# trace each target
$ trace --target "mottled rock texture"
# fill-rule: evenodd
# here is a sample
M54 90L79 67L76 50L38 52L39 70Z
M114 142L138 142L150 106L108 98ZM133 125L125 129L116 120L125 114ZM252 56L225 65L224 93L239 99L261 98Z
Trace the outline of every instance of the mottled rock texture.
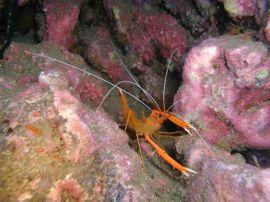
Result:
M217 149L212 146L208 146L201 140L186 136L186 137L180 139L177 145L176 145L178 152L186 154L188 165L196 170L199 173L191 179L187 184L187 196L188 200L193 202L198 201L208 201L212 202L219 201L226 201L230 202L237 201L269 201L270 197L270 189L269 185L270 181L270 169L262 169L245 163L243 158L239 155L232 155L226 151Z
M80 56L72 54L64 49L50 43L46 43L32 46L25 44L13 43L9 49L4 60L0 61L1 66L0 87L1 91L0 102L1 111L0 116L0 161L1 165L0 170L0 201L81 201L140 200L172 200L183 198L185 193L181 185L169 178L165 173L151 165L150 161L145 163L147 171L143 172L140 162L140 156L129 146L127 134L104 112L81 102L78 88L86 80L85 85L88 92L90 101L95 102L96 98L90 94L102 88L102 84L97 85L93 77L88 77L67 63L75 65L85 71L87 67ZM47 57L53 57L63 62L56 61ZM33 80L28 75L36 76ZM17 82L17 78L24 78ZM117 105L118 101L110 106ZM43 53L36 56L35 53Z
M206 138L209 142L216 144L223 144L232 147L235 145L242 145L261 148L270 148L270 106L269 102L270 94L270 79L269 74L270 68L269 63L268 50L262 43L243 40L239 37L224 36L224 37L208 39L190 51L185 61L183 73L183 84L175 97L175 101L180 100L175 106L175 112L185 115L186 118L198 128L200 134Z
M44 35L43 40L50 41L51 41L57 44L61 45L67 49L74 45L76 41L76 39L73 35L73 30L77 22L78 17L80 10L80 4L79 2L74 0L70 1L52 0L45 0L44 3L43 9L45 14L46 22L46 26Z

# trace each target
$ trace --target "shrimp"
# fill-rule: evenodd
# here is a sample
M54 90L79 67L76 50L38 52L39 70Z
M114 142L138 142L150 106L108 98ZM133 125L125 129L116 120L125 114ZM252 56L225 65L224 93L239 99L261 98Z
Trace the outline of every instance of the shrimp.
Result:
M189 129L194 129L192 126L172 113L168 111L173 105L166 110L165 109L165 103L164 99L165 91L165 87L170 61L169 61L165 77L163 93L163 104L164 108L163 112L154 99L146 90L142 88L133 76L126 67L120 57L117 51L116 52L125 69L134 81L121 81L116 84L114 84L98 76L73 65L59 60L45 55L43 54L39 54L28 51L26 51L27 53L53 61L64 64L75 69L92 76L112 86L112 87L104 97L98 106L96 112L99 109L104 101L114 88L118 89L120 94L122 106L124 114L124 118L126 123L126 127L128 127L136 132L137 139L139 143L139 136L144 138L155 150L158 154L163 159L174 168L178 170L187 176L189 176L188 172L197 173L197 172L190 169L181 165L168 155L166 151L159 146L153 141L152 136L154 134L159 134L159 130L165 120L169 120L178 126L183 128L185 130L190 134ZM152 112L149 117L138 119L134 111L128 107L128 103L124 93L129 95L137 100L147 108ZM146 104L136 97L127 91L118 86L123 83L130 83L137 87L141 89L154 105L155 105L156 109L149 108ZM141 154L140 144L138 143L140 152Z
M137 140L138 140L138 136L143 136L146 141L147 142L152 146L161 158L162 158L169 164L174 168L178 170L187 176L189 176L187 172L197 173L197 172L183 166L177 162L171 157L169 156L165 150L164 150L154 142L152 138L151 138L153 134L158 134L159 129L161 128L163 123L165 120L169 120L176 124L177 125L185 129L185 128L189 127L189 124L172 114L166 111L163 111L153 110L149 117L143 117L142 119L138 119L134 111L128 107L128 103L126 98L122 90L119 90L124 115L125 123L126 121L126 126L135 131L136 133ZM140 146L139 144L139 149L141 153L141 151Z

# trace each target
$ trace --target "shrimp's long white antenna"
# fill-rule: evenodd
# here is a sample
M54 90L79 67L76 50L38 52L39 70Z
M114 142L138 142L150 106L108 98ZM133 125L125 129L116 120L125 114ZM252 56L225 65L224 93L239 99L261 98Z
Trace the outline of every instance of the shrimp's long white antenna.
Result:
M148 109L150 110L152 109L148 106L142 101L132 94L125 90L110 82L92 73L82 69L76 66L63 61L59 60L55 58L50 57L43 54L40 54L29 51L25 51L25 53L29 53L33 55L48 59L48 60L57 62L63 64L64 64L71 67L88 75L90 75L110 85L114 88L116 87L116 88L120 89L127 94L137 100L142 104Z
M217 159L216 156L213 151L210 147L208 143L206 141L199 133L197 130L194 130L195 132L200 138L206 146L213 156L217 163Z
M181 100L178 100L172 104L167 110L169 111L173 106L181 102Z
M160 107L154 98L143 88L141 86L137 81L130 71L128 69L123 61L120 56L114 45L112 41L110 41L113 48L117 55L117 56L119 59L122 65L126 71L132 79L137 85L145 94L155 106L155 107L161 111Z
M124 90L120 88L119 85L123 83L130 83L136 86L142 90L142 87L136 83L131 81L121 81L117 83L116 83L107 93L103 98L99 105L98 106L96 110L97 112L105 100L109 95L115 88L121 89L122 91ZM145 107L151 111L152 111L151 108L144 103L142 101L142 103ZM139 101L139 99L135 97L137 101L138 99ZM147 94L145 95L149 98Z
M189 128L191 128L202 141L203 143L207 148L210 152L216 162L218 162L218 160L214 152L211 148L209 144L202 135L200 135L198 131L195 127L190 124L189 123ZM171 105L168 109L168 111L174 106L182 101L180 100L182 99L178 100ZM221 170L224 176L226 176L224 171L222 167ZM190 134L192 133L187 129L184 130L186 131ZM172 112L170 112L176 116L180 116L177 114Z
M197 129L189 123L188 122L188 127L190 128L196 133L206 146L208 150L209 150L216 161L217 163L217 159L216 156L213 151L210 147L208 143L206 141L202 136L203 135L200 135ZM191 133L188 129L184 128L185 132L186 130L191 136ZM175 113L171 112L172 114L178 117L179 117L179 115Z
M165 77L163 87L163 107L164 111L166 110L165 101L165 95L166 87L167 77L171 61L174 55L178 50L180 48L178 48L174 50L170 57L167 65Z
M215 154L208 143L206 141L202 136L203 135L200 135L198 131L195 127L190 124L189 123L189 128L191 128L199 137L210 152L215 160L217 162L218 162L217 158ZM166 72L164 81L163 90L163 102L164 110L166 109L165 104L165 98L166 84L167 76L170 63L174 55L178 49L176 49L172 54L168 62L167 69L166 67ZM177 104L181 102L181 99L173 103L167 110L168 111ZM188 134L192 135L190 131L188 129L184 128L185 131L189 133ZM176 116L180 116L175 113L171 112L173 114ZM222 168L222 172L225 177L225 174L223 170Z

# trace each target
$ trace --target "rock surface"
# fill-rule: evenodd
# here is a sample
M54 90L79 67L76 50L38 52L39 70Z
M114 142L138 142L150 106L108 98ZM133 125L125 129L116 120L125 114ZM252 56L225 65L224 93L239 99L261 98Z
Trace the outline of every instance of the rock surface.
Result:
M33 1L24 0L16 2L21 6L8 11L11 16L18 11L17 19L24 15L25 9L30 3L37 13L31 13L31 32L24 36L14 29L14 41L36 42L30 37L38 35L40 44L32 44L12 43L0 65L0 201L167 201L269 201L270 133L270 110L269 106L270 92L270 62L268 48L270 39L268 8L267 0L195 0L191 1L177 0L107 0L101 1L83 0L57 0ZM163 107L163 84L165 70L173 51L177 51L172 57L165 98L167 108L178 86L183 83L175 98L181 100L175 107L175 112L189 120L198 130L197 133L215 145L207 145L193 133L194 137L182 136L175 139L153 136L156 142L168 151L174 159L198 173L186 179L153 152L153 148L141 138L140 142L145 166L142 171L137 139L132 132L127 134L118 128L123 123L118 91L113 91L101 106L97 107L111 86L95 78L92 74L112 82L132 81L124 68L124 63L138 81L158 102ZM130 106L140 117L148 113L139 102L127 96ZM6 22L6 14L0 11L0 42L5 39L5 25L12 27L12 21ZM123 85L122 87L153 106L134 85ZM166 123L162 130L173 131L176 127ZM5 4L0 0L0 9L5 10ZM88 66L81 57L68 51L82 54ZM226 35L240 35L235 37Z
M267 12L267 0L260 0L256 1L250 0L218 0L223 3L224 9L227 11L228 15L234 19L234 21L242 22L249 19L253 19L258 25L262 25L264 20L264 18Z
M179 153L185 153L189 167L194 168L198 173L187 185L187 198L191 201L208 201L212 202L217 201L226 201L230 202L235 201L270 201L270 189L269 185L270 181L270 169L262 169L246 164L241 156L233 156L229 153L225 151L216 149L212 146L206 146L205 142L198 139L196 140L191 137L184 137L177 143L177 149Z
M125 70L123 64L118 56L109 32L105 27L97 27L91 28L86 30L82 29L79 35L79 38L82 44L86 47L87 51L83 53L88 61L100 71L104 73L115 83L126 80L131 81L130 77Z
M77 201L115 200L120 201L135 200L174 200L184 197L184 191L181 185L175 181L169 180L168 176L147 162L145 163L147 171L143 172L141 168L140 157L129 145L127 134L105 113L82 103L77 95L76 88L84 78L83 74L66 63L73 64L78 66L84 70L86 66L82 58L52 44L48 43L30 46L25 44L13 43L9 49L4 60L0 61L2 67L0 81L1 94L0 105L1 109L0 120L1 124L0 149L0 183L0 201L64 201L68 200ZM25 85L16 82L17 78L29 75L36 75L36 80L26 79ZM65 63L56 62L45 57L53 55ZM34 55L41 52L41 55Z
M185 29L172 17L165 13L160 13L156 11L154 7L150 7L150 12L146 9L140 9L131 6L127 3L120 2L116 0L104 0L104 6L109 17L115 24L117 33L121 36L123 42L127 44L132 51L134 51L142 58L144 62L149 63L154 59L155 55L155 50L159 50L161 56L167 59L170 57L172 52L177 50L176 54L176 58L182 55L185 51L187 47L187 38Z
M270 70L268 52L267 48L260 42L255 42L245 41L238 37L223 36L225 37L213 38L205 41L190 51L184 65L183 78L183 84L175 97L175 101L181 100L175 107L175 112L183 115L199 129L199 133L212 143L232 147L236 145L241 145L260 148L270 148L270 106L268 102L270 95L270 81L269 72Z
M212 28L216 26L215 25L211 25L211 21L210 18L215 19L211 17L215 14L216 14L216 8L214 3L213 2L205 1L196 1L197 5L198 5L198 9L197 9L193 6L191 1L179 0L165 0L164 2L164 6L175 16L180 19L180 20L188 29L193 36L197 37L201 35L205 32L206 32ZM199 13L198 10L202 10Z
M46 27L44 35L43 40L50 41L63 46L64 47L68 49L69 48L73 45L75 44L76 40L72 33L77 21L80 10L80 8L79 10L80 5L79 1L74 0L70 1L52 0L45 0L43 9L45 14L46 22Z

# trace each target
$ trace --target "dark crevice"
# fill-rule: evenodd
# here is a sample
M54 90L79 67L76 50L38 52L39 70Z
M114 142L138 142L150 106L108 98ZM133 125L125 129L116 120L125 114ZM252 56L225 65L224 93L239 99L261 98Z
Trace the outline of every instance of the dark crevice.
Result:
M2 13L0 17L1 26L0 29L0 58L3 58L4 52L9 46L12 41L22 42L26 41L32 43L38 43L39 41L37 36L38 30L38 24L35 19L37 14L42 12L42 6L40 2L35 0L29 0L26 4L22 6L18 6L17 0L6 0L3 8L2 9Z
M225 33L226 29L226 23L227 25L230 21L230 17L229 17L227 12L225 10L223 4L223 2L217 2L217 12L215 18L217 21L217 25L219 32L221 35Z
M237 154L237 153L241 154L244 158L246 162L247 163L257 167L264 168L270 168L270 149L257 149L249 148L245 148L241 150L234 150L230 153L233 154Z

